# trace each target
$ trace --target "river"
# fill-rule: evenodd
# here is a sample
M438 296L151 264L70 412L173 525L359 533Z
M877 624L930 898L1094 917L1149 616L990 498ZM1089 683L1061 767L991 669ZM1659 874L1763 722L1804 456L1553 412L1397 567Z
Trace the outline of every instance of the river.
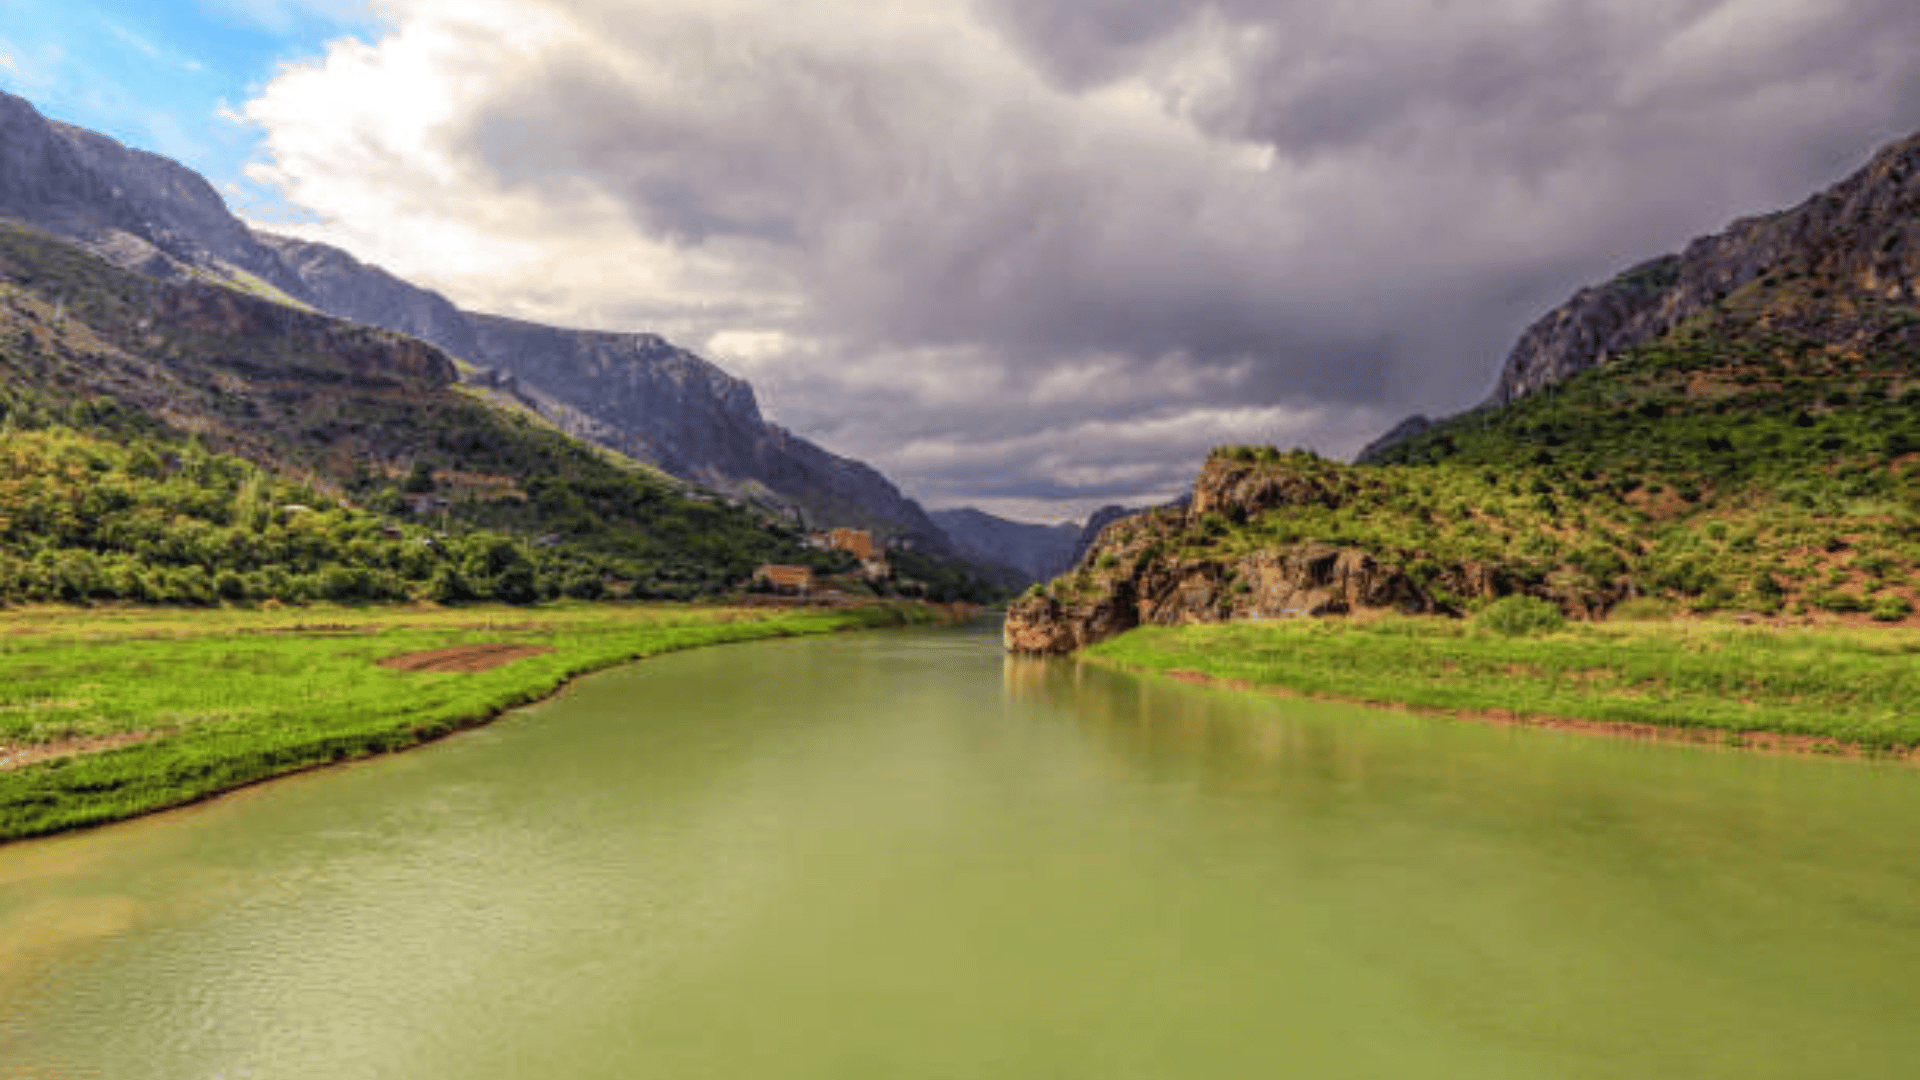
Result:
M1610 740L1235 695L1000 654L991 626L756 643L674 655L585 679L560 698L420 751L270 784L204 805L106 829L0 848L0 1078L328 1078L1099 1078L1896 1078L1920 1071L1920 777L1912 767Z

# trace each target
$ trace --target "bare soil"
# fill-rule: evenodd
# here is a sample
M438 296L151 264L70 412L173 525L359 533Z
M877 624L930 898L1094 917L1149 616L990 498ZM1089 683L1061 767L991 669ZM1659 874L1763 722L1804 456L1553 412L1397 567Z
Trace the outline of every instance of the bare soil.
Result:
M407 672L450 672L469 673L486 671L523 658L553 652L551 647L540 645L489 643L456 646L387 658L377 662L380 666Z
M19 746L0 746L0 772L18 769L38 762L65 757L96 753L147 740L161 733L156 731L140 731L53 741L44 743Z

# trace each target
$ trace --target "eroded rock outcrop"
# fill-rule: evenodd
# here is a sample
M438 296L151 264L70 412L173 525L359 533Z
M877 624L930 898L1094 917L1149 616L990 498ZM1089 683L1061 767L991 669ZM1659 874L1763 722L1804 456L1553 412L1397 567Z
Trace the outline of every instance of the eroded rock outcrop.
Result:
M1338 507L1353 479L1348 471L1280 468L1217 454L1206 463L1188 505L1149 510L1114 521L1099 536L1074 572L1010 605L1003 638L1010 652L1043 655L1071 652L1139 626L1221 622L1233 619L1340 615L1370 611L1434 612L1444 607L1403 569L1356 547L1314 542L1217 554L1211 550L1221 521L1244 522L1262 513L1307 506ZM1472 587L1463 572L1448 580L1462 592Z

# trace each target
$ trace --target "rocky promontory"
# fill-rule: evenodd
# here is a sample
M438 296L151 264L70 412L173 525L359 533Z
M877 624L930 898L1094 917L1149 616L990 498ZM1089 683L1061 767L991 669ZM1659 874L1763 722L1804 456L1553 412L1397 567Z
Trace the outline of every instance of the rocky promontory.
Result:
M1265 460L1251 452L1216 452L1204 465L1189 503L1126 516L1105 528L1071 573L1018 599L1007 611L1004 634L1005 647L1016 653L1042 655L1067 653L1142 625L1169 625L1385 611L1428 613L1450 611L1461 597L1498 595L1504 585L1500 573L1476 563L1440 570L1423 583L1404 567L1409 560L1385 559L1355 544L1315 540L1276 545L1257 543L1245 526L1261 516L1301 510L1338 510L1366 483L1354 470L1307 455L1281 455Z

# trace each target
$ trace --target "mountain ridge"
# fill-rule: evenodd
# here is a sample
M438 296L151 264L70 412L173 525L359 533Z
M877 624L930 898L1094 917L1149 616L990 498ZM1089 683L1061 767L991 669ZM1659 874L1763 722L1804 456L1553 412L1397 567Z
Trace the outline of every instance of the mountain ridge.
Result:
M509 353L499 343L500 327L517 321L464 311L444 297L326 244L254 230L232 215L206 178L175 161L72 125L46 119L27 100L0 92L0 145L7 150L0 171L0 211L40 226L130 270L176 280L201 278L420 338L475 366L500 369L520 382L521 401L571 432L649 462L683 479L800 510L816 525L863 525L890 536L911 537L928 550L945 554L950 542L920 507L874 468L831 452L765 420L753 402L751 388L695 354L640 332L610 351L627 353L627 404L660 399L687 406L688 417L620 410L599 396L557 383L560 375L524 352ZM618 333L542 327L547 346L561 353L608 345ZM491 350L482 327L496 330ZM481 371L471 378L498 383Z
M1585 287L1526 327L1505 359L1490 397L1477 408L1496 407L1542 391L1674 331L1742 288L1769 275L1779 278L1814 276L1861 294L1912 303L1920 268L1920 133L1879 147L1858 170L1790 208L1736 219L1721 231L1694 239L1681 251L1639 262L1600 284ZM1355 460L1369 463L1433 424L1424 416L1414 416L1372 441Z

